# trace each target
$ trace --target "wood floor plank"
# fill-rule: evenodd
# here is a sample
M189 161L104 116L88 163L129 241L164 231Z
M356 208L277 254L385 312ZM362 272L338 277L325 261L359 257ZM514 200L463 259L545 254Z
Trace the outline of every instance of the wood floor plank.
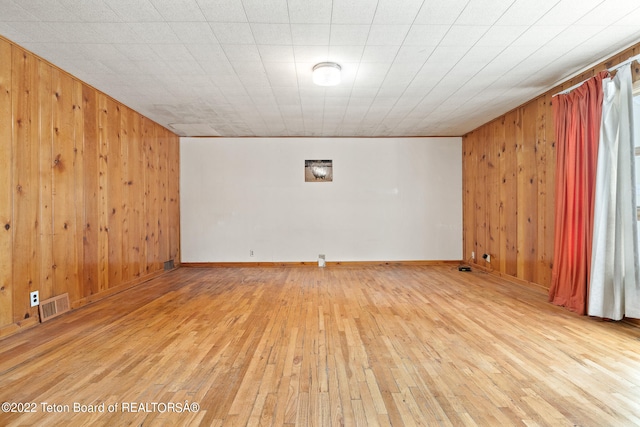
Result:
M0 402L37 403L34 413L0 412L0 426L44 425L185 425L364 426L387 425L487 426L500 425L545 426L565 425L600 426L640 425L640 330L630 325L581 317L546 303L546 295L483 273L461 273L449 266L351 266L319 269L306 267L179 269L23 332L0 340ZM74 412L74 405L102 405L112 405L113 412Z

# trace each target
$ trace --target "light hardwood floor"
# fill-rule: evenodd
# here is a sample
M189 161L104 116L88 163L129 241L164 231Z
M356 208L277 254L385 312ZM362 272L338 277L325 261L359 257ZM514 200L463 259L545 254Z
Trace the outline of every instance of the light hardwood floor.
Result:
M0 341L0 402L34 403L35 413L0 413L0 426L63 425L168 425L286 425L317 426L362 425L599 426L640 425L640 328L578 316L547 303L545 295L480 272L460 273L452 266L362 266L356 267L214 268L182 268L114 296ZM74 412L74 405L101 405L94 414ZM199 405L196 412L172 412L186 402ZM69 412L53 413L43 402Z

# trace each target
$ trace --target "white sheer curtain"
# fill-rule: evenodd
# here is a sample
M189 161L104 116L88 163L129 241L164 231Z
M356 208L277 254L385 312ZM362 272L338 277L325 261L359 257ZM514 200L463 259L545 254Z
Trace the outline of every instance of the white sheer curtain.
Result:
M640 269L638 259L637 219L636 206L633 101L631 70L630 64L619 69L615 77L603 80L604 95L597 167L591 274L589 292L588 311L589 315L618 320L627 317L640 318Z

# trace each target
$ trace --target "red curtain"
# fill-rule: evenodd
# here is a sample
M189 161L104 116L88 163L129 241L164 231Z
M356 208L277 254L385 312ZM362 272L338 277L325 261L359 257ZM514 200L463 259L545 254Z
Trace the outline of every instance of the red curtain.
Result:
M584 315L587 309L593 228L596 169L603 96L602 81L609 73L605 71L590 79L568 94L556 96L553 100L557 158L556 171L555 242L551 284L548 301Z

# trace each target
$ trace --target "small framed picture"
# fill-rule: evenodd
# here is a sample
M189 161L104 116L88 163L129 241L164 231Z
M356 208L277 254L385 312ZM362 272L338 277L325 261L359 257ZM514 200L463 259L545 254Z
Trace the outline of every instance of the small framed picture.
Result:
M333 176L332 160L305 160L305 182L332 182Z

